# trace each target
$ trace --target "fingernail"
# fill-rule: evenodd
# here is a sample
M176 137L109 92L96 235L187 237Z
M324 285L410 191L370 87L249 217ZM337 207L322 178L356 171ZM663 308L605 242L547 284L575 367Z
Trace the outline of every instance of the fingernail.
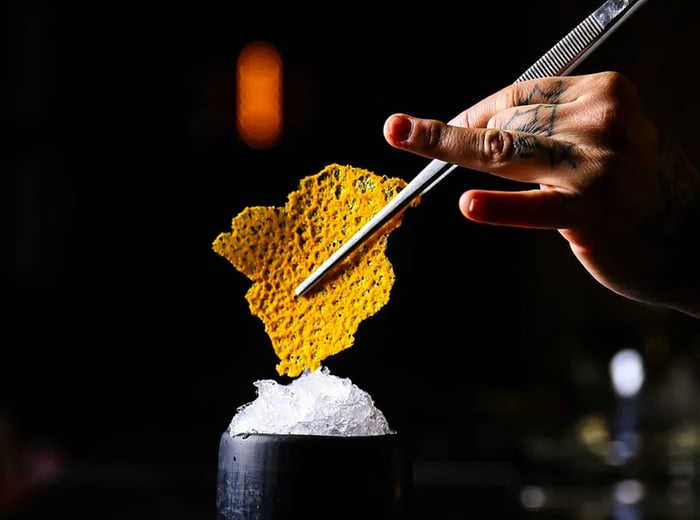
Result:
M481 214L483 209L483 205L479 203L481 202L476 197L472 197L469 202L468 207L468 216L472 218L478 218L483 216Z
M408 140L411 136L413 128L413 121L410 117L399 115L390 117L387 126L388 134L392 141L402 143Z

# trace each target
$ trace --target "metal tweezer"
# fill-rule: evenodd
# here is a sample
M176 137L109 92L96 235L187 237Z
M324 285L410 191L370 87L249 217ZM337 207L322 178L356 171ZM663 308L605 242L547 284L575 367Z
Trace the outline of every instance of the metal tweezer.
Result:
M586 18L540 58L514 82L517 83L526 80L551 76L567 75L599 45L629 16L647 0L608 0ZM294 291L297 296L303 295L319 283L324 276L338 263L348 256L351 252L393 217L408 206L418 196L424 194L446 177L458 166L434 159L410 182L345 243L307 277Z

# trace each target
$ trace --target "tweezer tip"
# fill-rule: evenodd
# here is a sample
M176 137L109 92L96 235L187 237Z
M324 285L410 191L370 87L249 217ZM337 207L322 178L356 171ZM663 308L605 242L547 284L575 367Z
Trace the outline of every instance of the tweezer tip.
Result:
M314 284L309 282L309 278L305 280L295 288L294 293L295 297L303 296L305 294L310 290L313 285Z

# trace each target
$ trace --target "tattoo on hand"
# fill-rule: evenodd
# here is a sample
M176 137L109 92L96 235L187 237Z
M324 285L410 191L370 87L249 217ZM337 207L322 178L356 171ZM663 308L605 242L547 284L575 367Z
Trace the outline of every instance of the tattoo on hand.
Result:
M504 124L503 129L551 137L554 133L554 129L556 113L556 105L543 105L530 109L516 111L512 118ZM573 145L556 141L552 141L551 145L544 149L549 156L551 166L557 166L566 163L570 169L576 169L577 164L573 154ZM536 138L531 135L515 135L514 140L515 157L523 158L532 157L540 144Z
M563 82L556 82L548 91L536 86L523 98L519 100L518 105L530 105L537 102L534 108L519 110L503 125L503 129L531 134L542 135L549 137L554 135L557 107L565 90ZM551 145L547 147L545 151L549 157L551 166L556 166L566 163L570 169L576 169L577 163L573 154L574 145L553 141ZM525 158L534 156L537 148L542 146L538 140L530 135L514 135L514 148L516 157Z
M518 102L518 105L529 105L533 103L533 100L538 99L537 103L552 104L556 104L560 102L565 91L565 89L562 81L558 81L552 85L552 87L547 90L542 90L539 86L535 86L532 91Z
M504 124L503 128L507 130L512 130L548 136L552 136L554 132L554 123L555 119L556 105L540 105L534 108L523 110L519 110Z

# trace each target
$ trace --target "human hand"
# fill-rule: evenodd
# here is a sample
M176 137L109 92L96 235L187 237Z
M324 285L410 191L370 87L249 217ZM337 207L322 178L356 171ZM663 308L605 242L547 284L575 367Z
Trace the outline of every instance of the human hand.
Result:
M458 201L461 212L469 219L486 224L557 230L569 243L574 255L595 279L610 290L633 300L666 306L700 318L700 176L674 143L664 137L642 111L639 93L627 79L614 71L586 75L537 79L510 85L472 106L447 123L399 114L388 117L383 130L387 142L396 148L523 183L533 184L529 189L508 192L473 189L465 192Z

